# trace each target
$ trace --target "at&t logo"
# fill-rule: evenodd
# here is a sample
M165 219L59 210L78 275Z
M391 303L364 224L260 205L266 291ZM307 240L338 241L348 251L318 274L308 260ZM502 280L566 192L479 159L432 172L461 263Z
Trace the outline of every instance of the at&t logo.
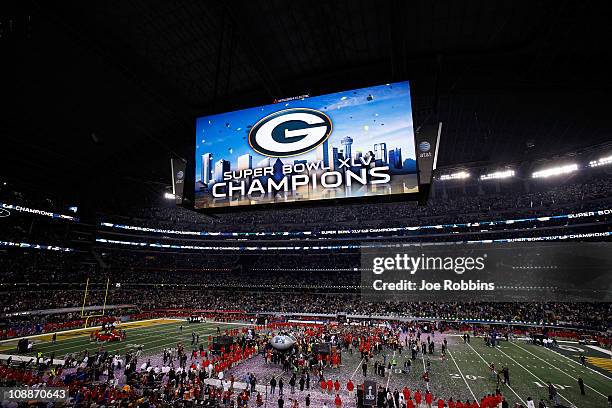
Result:
M273 113L258 121L251 129L248 136L249 145L258 153L270 157L286 157L299 155L314 149L327 140L332 132L332 123L330 118L322 112L307 108L292 108Z
M431 146L430 142L425 141L423 141L418 144L418 147L420 152L418 156L420 158L425 158L432 157Z

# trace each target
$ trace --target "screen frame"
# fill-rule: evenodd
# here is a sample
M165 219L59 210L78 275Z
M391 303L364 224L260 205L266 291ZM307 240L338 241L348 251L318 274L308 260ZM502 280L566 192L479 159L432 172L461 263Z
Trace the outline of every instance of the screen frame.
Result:
M392 203L403 202L414 202L425 203L430 192L426 185L421 183L418 155L415 159L418 192L354 197L348 197L329 199L304 200L296 201L241 205L217 207L195 208L195 181L191 180L195 175L196 168L195 163L195 148L192 143L191 156L194 160L193 165L188 167L188 174L191 184L189 189L185 186L184 198L182 206L196 212L209 215L242 212L268 211L275 209L308 208L335 206L341 204L351 205L358 204ZM194 123L194 135L197 121L201 118L214 115L254 108L267 105L282 104L286 99L279 99L271 103L264 103L238 107L213 112L209 112L196 116ZM385 83L375 83L368 85L363 84L347 89L340 89L318 94L307 93L309 98L369 87L382 85ZM388 83L408 82L411 106L411 114L414 127L414 105L413 90L411 81L407 79L388 81ZM413 129L413 140L416 154L417 150L417 134Z

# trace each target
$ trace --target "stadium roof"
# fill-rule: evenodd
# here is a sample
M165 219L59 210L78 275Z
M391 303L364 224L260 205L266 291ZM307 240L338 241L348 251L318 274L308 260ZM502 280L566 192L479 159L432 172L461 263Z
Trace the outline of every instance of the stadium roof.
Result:
M3 62L12 72L1 77L5 109L0 120L2 143L0 157L10 178L42 187L94 188L123 195L118 185L144 184L157 192L169 183L169 158L173 152L190 160L196 115L250 106L306 92L314 94L404 79L412 79L416 126L439 120L445 124L439 162L441 166L470 162L503 162L550 155L611 140L612 122L607 99L610 92L609 2L540 1L536 2L496 1L290 1L273 0L231 1L68 1L54 2L13 0L0 19L0 44L3 50Z

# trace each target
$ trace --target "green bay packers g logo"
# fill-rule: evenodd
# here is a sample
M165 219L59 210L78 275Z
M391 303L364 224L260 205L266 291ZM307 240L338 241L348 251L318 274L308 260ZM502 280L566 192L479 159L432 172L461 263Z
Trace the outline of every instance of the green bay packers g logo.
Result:
M248 136L249 145L258 153L270 157L286 157L299 155L314 149L328 139L332 131L332 123L330 118L322 112L307 108L293 108L275 112L258 121L251 129Z

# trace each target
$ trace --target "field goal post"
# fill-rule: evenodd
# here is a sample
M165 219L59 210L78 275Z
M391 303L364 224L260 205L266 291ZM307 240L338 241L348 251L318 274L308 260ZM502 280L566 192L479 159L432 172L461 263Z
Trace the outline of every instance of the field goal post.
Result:
M103 305L101 313L97 314L91 314L85 315L85 309L87 300L89 293L89 288L90 278L87 278L82 307L81 313L81 317L85 319L84 329L88 327L89 318L102 317L105 315L106 305L108 293L110 282L110 278L108 278L105 287L104 294L104 298Z

